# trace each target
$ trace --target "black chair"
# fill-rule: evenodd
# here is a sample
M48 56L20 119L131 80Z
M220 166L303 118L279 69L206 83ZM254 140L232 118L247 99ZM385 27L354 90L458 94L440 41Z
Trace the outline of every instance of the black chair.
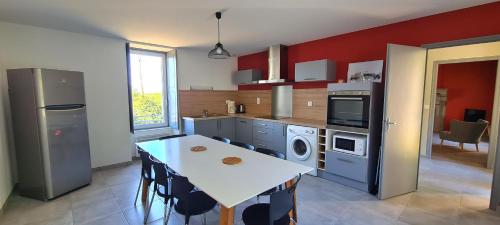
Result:
M141 183L142 185L145 181L148 187L154 180L152 173L152 162L150 159L150 154L147 152L143 150L138 148L138 153L140 157L142 165L141 172L141 178L138 186L137 191L135 198L134 205L135 207L138 198L141 187Z
M165 206L169 205L168 204L169 200L172 201L172 197L169 193L168 186L169 188L169 172L167 172L167 167L165 164L158 161L154 159L150 155L150 160L151 160L155 175L153 189L153 195L150 201L149 208L148 206L146 215L144 219L144 223L146 223L156 194L157 195L163 198ZM170 214L167 215L166 207L164 209L164 223L167 225Z
M278 158L285 160L286 158L285 154L282 153L271 149L262 148L258 148L254 151L264 154Z
M274 150L263 148L258 148L254 150L257 152L271 156L285 160L286 158L285 154L282 153ZM262 193L257 196L257 201L259 201L259 197L262 196L266 196L271 194L275 192L279 189L279 190L283 190L282 185L280 185L280 186L272 188Z
M222 137L217 136L213 136L212 139L216 140L229 144L231 142L230 139Z
M203 214L211 210L216 206L217 202L205 193L201 191L191 191L194 189L194 185L189 182L188 178L174 174L171 174L171 194L173 198L178 199L174 206L174 201L170 202L169 212L173 205L177 213L184 215L185 219L185 224L188 225L191 216L202 215L203 224L206 224L206 219Z
M176 135L170 135L158 138L160 139L158 140L161 140L175 138L187 136L186 134L178 134Z
M240 147L245 148L252 151L255 150L255 147L252 145L240 142L230 142L231 145L239 146Z
M300 180L300 174L296 182L291 186L283 190L272 193L270 197L270 203L261 203L252 205L248 207L244 210L242 215L243 221L245 225L286 225L290 224L290 219L298 221L294 218L290 218L289 213L289 212L295 208L295 192L297 185ZM296 213L294 211L294 217L295 217Z

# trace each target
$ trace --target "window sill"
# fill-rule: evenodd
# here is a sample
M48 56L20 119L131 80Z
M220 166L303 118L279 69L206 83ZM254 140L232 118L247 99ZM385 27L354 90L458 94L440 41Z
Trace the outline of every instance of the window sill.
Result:
M150 140L157 139L164 136L176 134L179 134L179 131L177 129L173 129L169 127L165 127L163 128L156 128L146 129L136 130L134 133L134 138L136 143L138 142Z

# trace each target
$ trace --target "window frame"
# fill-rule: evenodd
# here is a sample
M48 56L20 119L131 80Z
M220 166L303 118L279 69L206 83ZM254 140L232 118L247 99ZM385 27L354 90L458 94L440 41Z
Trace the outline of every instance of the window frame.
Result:
M168 114L169 110L168 105L168 90L167 67L167 54L164 52L145 49L135 48L130 48L128 58L131 54L138 53L143 55L160 56L162 57L162 93L163 113L165 121L164 123L151 124L141 125L136 125L135 122L134 107L132 95L132 71L130 71L130 77L129 84L130 88L131 106L132 120L131 122L134 130L143 130L152 129L165 128L169 127L169 119ZM131 59L129 62L129 66L131 69Z

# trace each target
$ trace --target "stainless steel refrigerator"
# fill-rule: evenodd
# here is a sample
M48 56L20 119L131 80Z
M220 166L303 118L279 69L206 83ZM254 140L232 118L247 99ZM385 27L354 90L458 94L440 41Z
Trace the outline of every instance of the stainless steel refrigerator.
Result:
M7 70L9 92L13 122L18 173L18 190L21 195L42 200L48 200L90 183L91 179L90 151L88 134L83 72L79 72L34 68Z

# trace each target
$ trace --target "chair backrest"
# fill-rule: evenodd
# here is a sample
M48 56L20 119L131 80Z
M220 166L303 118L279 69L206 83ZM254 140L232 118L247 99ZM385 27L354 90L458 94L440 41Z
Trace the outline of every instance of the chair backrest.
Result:
M251 151L255 150L255 147L252 145L240 142L230 142L231 145L233 145L248 149L249 150L253 150Z
M488 126L488 121L483 120L479 120L476 122L468 122L464 121L452 120L450 123L450 130L451 134L458 137L464 142L479 142L481 137L487 128Z
M213 136L212 139L217 140L228 144L232 141L230 139L222 137L217 136Z
M256 148L255 151L260 153L275 157L277 158L284 159L286 158L285 154L282 153L271 149L261 148Z
M140 157L142 166L141 171L141 176L144 178L149 179L153 179L152 176L152 161L149 153L141 149L138 149L138 153Z
M167 173L167 169L166 164L163 163L153 159L150 155L153 166L153 168L155 173L155 177L154 179L156 184L164 186L166 188L168 188L168 182L169 174Z
M295 204L295 193L297 185L301 178L300 173L294 184L287 188L276 192L273 192L270 196L270 209L269 214L270 224L274 224L275 221L278 220L286 215L294 208ZM292 218L295 219L297 218Z
M175 138L187 136L186 134L179 134L175 135L172 135L161 137L158 139L161 140Z
M175 198L182 200L186 198L193 189L194 185L190 183L187 177L185 177L175 174L171 174L171 195Z

